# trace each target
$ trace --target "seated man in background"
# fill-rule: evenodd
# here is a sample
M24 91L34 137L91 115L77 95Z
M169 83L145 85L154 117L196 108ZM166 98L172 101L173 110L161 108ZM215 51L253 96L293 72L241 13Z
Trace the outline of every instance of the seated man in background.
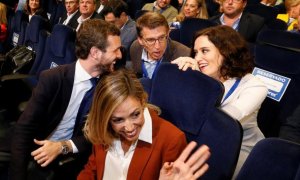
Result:
M138 39L131 45L130 50L130 55L133 69L139 77L152 78L155 74L158 67L161 62L170 62L175 59L182 56L188 56L190 53L190 49L184 45L178 42L174 41L169 38L169 27L168 23L166 19L163 15L153 12L147 12L139 18L136 23L137 29Z
M59 24L63 24L72 27L74 29L76 29L78 24L77 20L81 14L80 13L78 10L79 8L79 0L65 0L65 4L66 12L59 20Z
M171 5L170 4L171 0L157 0L152 3L148 3L143 6L142 10L145 10L159 13L161 14L167 19L168 23L171 23L178 14L178 12L176 8Z
M96 0L80 0L79 3L79 10L81 15L80 16L77 20L76 32L79 29L81 24L85 21L89 19L91 19L96 18L97 14L95 11L96 9Z
M124 48L125 48L127 57L126 58L127 61L130 60L129 51L130 47L133 42L133 41L137 39L136 25L135 21L132 20L128 14L128 7L126 3L122 0L110 0L106 6L104 8L101 13L105 21L110 22L114 24L120 29L121 33L121 43Z
M248 42L253 43L256 41L256 38L261 29L263 28L265 23L263 18L257 15L251 14L247 12L244 11L245 6L246 8L247 0L221 0L220 3L220 7L223 12L222 14L210 18L210 20L217 23L217 24L226 25L231 27L235 30L239 32Z

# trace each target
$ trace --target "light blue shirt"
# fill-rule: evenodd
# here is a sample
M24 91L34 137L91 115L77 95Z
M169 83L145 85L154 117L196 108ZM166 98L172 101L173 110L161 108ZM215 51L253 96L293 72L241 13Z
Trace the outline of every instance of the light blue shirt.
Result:
M238 28L239 24L242 14L242 12L239 17L233 24L231 27L236 31L238 31ZM224 20L224 13L223 13L220 18L220 21L222 25L226 25L225 21Z
M154 60L148 59L148 57L147 53L143 48L142 57L143 62L144 60L144 65L148 75L149 80L150 78L151 80L155 69L157 65L160 61L162 59L158 60Z
M91 75L88 74L83 68L78 60L76 63L75 68L75 72L73 86L71 97L66 111L61 122L59 124L49 137L48 140L59 141L70 140L72 136L75 124L76 118L80 104L86 92L92 87L92 83L90 81ZM73 151L73 153L79 152L75 145L72 141L70 141L72 145Z

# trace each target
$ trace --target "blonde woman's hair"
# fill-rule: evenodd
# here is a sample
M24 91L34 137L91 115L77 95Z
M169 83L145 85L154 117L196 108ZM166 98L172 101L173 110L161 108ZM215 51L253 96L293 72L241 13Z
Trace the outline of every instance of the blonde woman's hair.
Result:
M0 24L7 24L7 10L6 6L2 3L0 1Z
M110 147L114 139L118 138L118 136L113 130L110 124L110 119L115 109L123 102L129 97L135 98L139 101L144 108L147 104L148 96L139 80L133 72L128 70L123 69L115 71L103 76L97 86L95 91L93 101L84 129L84 133L87 138L94 144L100 144L106 147Z
M206 5L205 0L196 0L198 4L198 8L200 8L200 12L198 14L196 18L207 19L208 19L208 14ZM176 21L181 22L185 19L185 17L183 13L184 7L187 1L185 1L185 2L181 8L181 9L180 13L176 16Z
M296 6L300 4L300 0L285 0L285 7L287 11L290 11L292 7Z

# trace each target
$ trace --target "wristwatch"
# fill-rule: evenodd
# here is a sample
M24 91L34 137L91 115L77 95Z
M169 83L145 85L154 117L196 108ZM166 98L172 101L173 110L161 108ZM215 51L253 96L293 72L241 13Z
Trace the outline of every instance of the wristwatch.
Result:
M66 142L65 141L61 141L61 146L62 144L61 148L61 152L64 156L65 155L69 153L69 148Z

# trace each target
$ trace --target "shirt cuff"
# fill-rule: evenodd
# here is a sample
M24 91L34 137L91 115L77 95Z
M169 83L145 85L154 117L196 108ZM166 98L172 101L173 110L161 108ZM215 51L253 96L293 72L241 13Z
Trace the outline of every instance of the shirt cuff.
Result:
M69 140L72 146L72 149L73 153L78 153L78 150L76 146L75 145L72 140Z

